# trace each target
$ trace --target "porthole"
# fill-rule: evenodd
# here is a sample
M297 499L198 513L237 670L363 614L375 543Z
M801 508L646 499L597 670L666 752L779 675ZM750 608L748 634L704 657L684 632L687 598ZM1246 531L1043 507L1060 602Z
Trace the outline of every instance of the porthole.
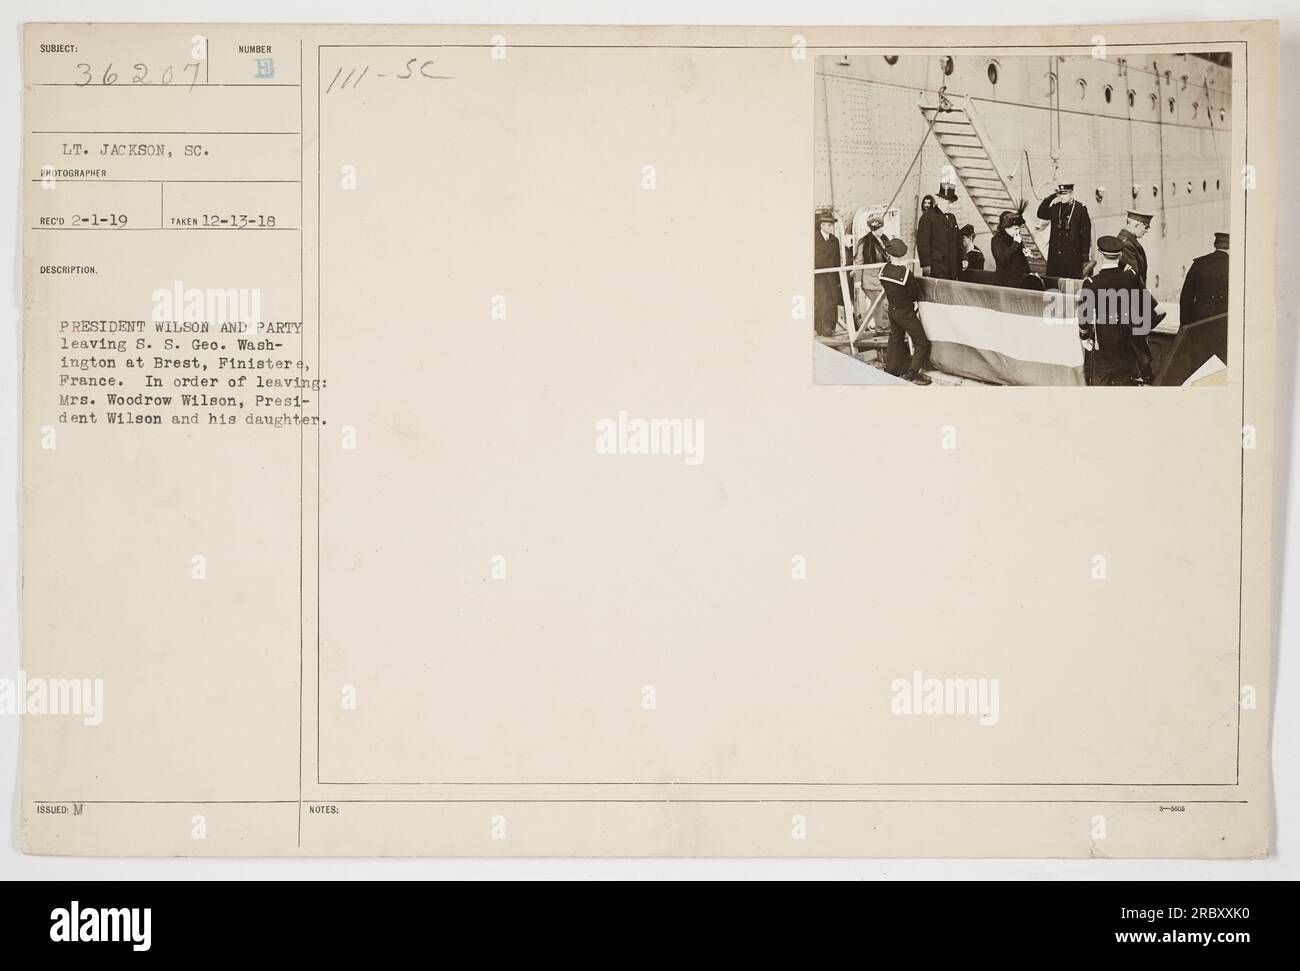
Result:
M1199 114L1199 102L1194 101L1192 107L1192 112L1194 118Z
M1108 104L1112 102L1113 94L1113 87L1109 84L1104 87L1103 93L1105 102Z
M1220 191L1220 180L1216 179L1216 191Z
M1159 190L1158 186L1153 184L1152 189L1152 193L1153 197L1158 197Z
M1086 97L1087 89L1087 82L1083 79L1078 79L1076 82L1076 86L1081 100Z
M1127 93L1128 106L1131 108L1135 107L1136 97L1136 91L1130 88Z
M1219 114L1220 121L1223 122L1226 120L1226 110L1221 108Z
M1189 180L1186 184L1186 189L1188 195L1192 194L1193 190L1193 183Z
M1174 113L1176 105L1176 101L1172 96L1168 100L1168 107L1170 114Z
M890 55L884 55L884 59L887 64L891 66L895 65L900 57L892 54Z
M1149 95L1149 99L1150 107L1152 111L1158 111L1158 99L1156 94L1153 93Z
M997 61L991 61L987 68L987 76L990 83L996 85L999 77L999 66Z
M1203 192L1207 191L1207 182L1203 179L1202 186L1202 190Z
M1171 183L1171 195L1176 195L1177 189L1176 183Z
M940 64L944 75L947 76L953 73L954 68L953 57L944 55L940 59Z

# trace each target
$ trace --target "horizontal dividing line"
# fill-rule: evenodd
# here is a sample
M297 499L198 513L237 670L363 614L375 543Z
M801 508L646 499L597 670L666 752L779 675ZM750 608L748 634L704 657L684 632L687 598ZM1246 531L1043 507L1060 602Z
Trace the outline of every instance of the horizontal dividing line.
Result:
M705 45L671 44L516 44L507 42L507 47L519 49L562 50L568 49L621 50L680 50L776 50L789 52L792 48L790 44L762 45ZM367 49L371 48L418 49L476 49L489 50L498 46L491 43L398 44L364 44L322 44L314 45L321 49ZM840 50L840 47L820 47L805 45L805 50Z
M184 82L167 85L159 84L105 84L97 82L86 83L70 82L37 82L35 86L41 87L52 86L67 86L83 88L94 88L132 90L146 90L151 89L184 92L205 88L230 87L271 88L301 88L301 83L208 83L204 82L189 84Z
M712 804L812 803L889 804L1097 804L1233 804L1246 805L1249 800L1187 800L1173 799L1157 800L1085 799L865 799L840 798L836 799L814 798L749 798L743 799L473 799L418 800L386 799L303 800L305 805L349 804L374 802L383 804L466 803L486 804L501 803L581 803L642 804L646 805L691 803Z
M299 180L283 179L172 179L168 178L152 179L100 179L78 178L62 178L57 176L53 178L58 182L89 183L94 184L105 183L128 184L301 184ZM39 178L31 178L30 182L41 183L47 180Z
M203 231L226 232L272 232L283 231L300 232L302 228L296 227L145 227L122 226L109 228L87 227L69 227L39 226L29 228L33 230L50 231L78 231L112 233L116 233L136 231L180 231L184 232Z
M460 786L469 787L594 786L725 787L734 786L757 787L895 787L1034 787L1038 786L1059 787L1114 787L1137 788L1148 787L1175 788L1214 787L1228 788L1238 786L1240 782L1201 783L1049 782L777 782L631 781L599 782L577 781L551 782L477 782L455 781L420 782L415 781L389 782L348 781L342 782L318 780L317 784L325 786Z
M804 49L844 52L890 53L897 50L923 50L928 51L961 50L998 51L1017 50L1092 51L1094 44L1058 44L1012 45L994 43L962 45L935 43L922 45L804 45ZM755 45L628 44L517 44L507 42L507 46L520 49L637 49L768 50L791 51L791 44ZM426 48L491 49L497 46L491 43L394 44L316 44L318 49L341 48L355 49L376 48ZM1166 42L1149 44L1128 43L1108 45L1112 49L1132 54L1158 51L1167 48L1192 46L1187 43ZM1192 42L1198 51L1214 49L1212 45L1246 43L1241 38L1227 41L1213 40ZM851 30L880 30L868 25L842 25L836 29ZM814 26L806 28L790 28L811 30L827 28Z
M100 131L84 130L34 130L29 133L36 135L93 134L99 135L110 134L159 135L300 135L302 132L276 131L261 132L257 131L155 131L109 130Z
M452 799L303 799L301 805L360 804L532 804L625 804L656 805L689 803L712 804L814 803L887 804L1172 804L1200 804L1247 805L1249 800L1121 799L872 799L752 798L730 799L584 799L574 798L514 799L456 798ZM298 803L297 799L281 800L70 800L34 800L35 805L266 805L292 805Z
M32 800L37 805L63 805L72 803L84 805L255 805L296 804L298 799L272 800L79 800Z

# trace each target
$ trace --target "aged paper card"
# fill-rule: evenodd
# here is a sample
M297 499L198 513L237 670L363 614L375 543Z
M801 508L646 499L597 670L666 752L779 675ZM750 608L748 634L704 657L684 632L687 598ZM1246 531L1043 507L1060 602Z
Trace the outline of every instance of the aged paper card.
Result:
M1275 24L1204 24L1043 29L568 28L33 24L25 32L23 391L23 674L7 701L23 711L23 839L27 852L84 855L920 856L1246 857L1269 850L1270 563L1278 40Z

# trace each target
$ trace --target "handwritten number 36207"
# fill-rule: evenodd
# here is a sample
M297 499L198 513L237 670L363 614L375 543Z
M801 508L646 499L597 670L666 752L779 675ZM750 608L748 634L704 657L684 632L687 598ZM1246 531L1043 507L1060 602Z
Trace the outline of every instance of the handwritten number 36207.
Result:
M110 86L118 83L120 76L110 61L96 82L94 68L88 63L79 63L77 67L80 73L75 85L82 86L97 84L103 86ZM158 81L150 78L150 66L144 63L136 63L130 68L130 84L154 84L171 85L175 78L176 71L173 65L164 66ZM202 62L189 62L180 67L182 75L188 74L188 88L192 90L198 82ZM182 84L186 80L182 77Z

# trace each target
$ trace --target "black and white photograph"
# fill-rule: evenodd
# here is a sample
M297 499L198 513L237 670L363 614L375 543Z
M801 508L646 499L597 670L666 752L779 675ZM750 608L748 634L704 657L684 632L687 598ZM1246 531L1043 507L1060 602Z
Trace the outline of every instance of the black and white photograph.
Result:
M1110 53L1101 39L1086 54L821 54L815 73L815 365L818 384L1076 386L1182 386L1223 384L1227 379L1232 206L1252 176L1233 172L1232 54L1213 51L1171 54Z

